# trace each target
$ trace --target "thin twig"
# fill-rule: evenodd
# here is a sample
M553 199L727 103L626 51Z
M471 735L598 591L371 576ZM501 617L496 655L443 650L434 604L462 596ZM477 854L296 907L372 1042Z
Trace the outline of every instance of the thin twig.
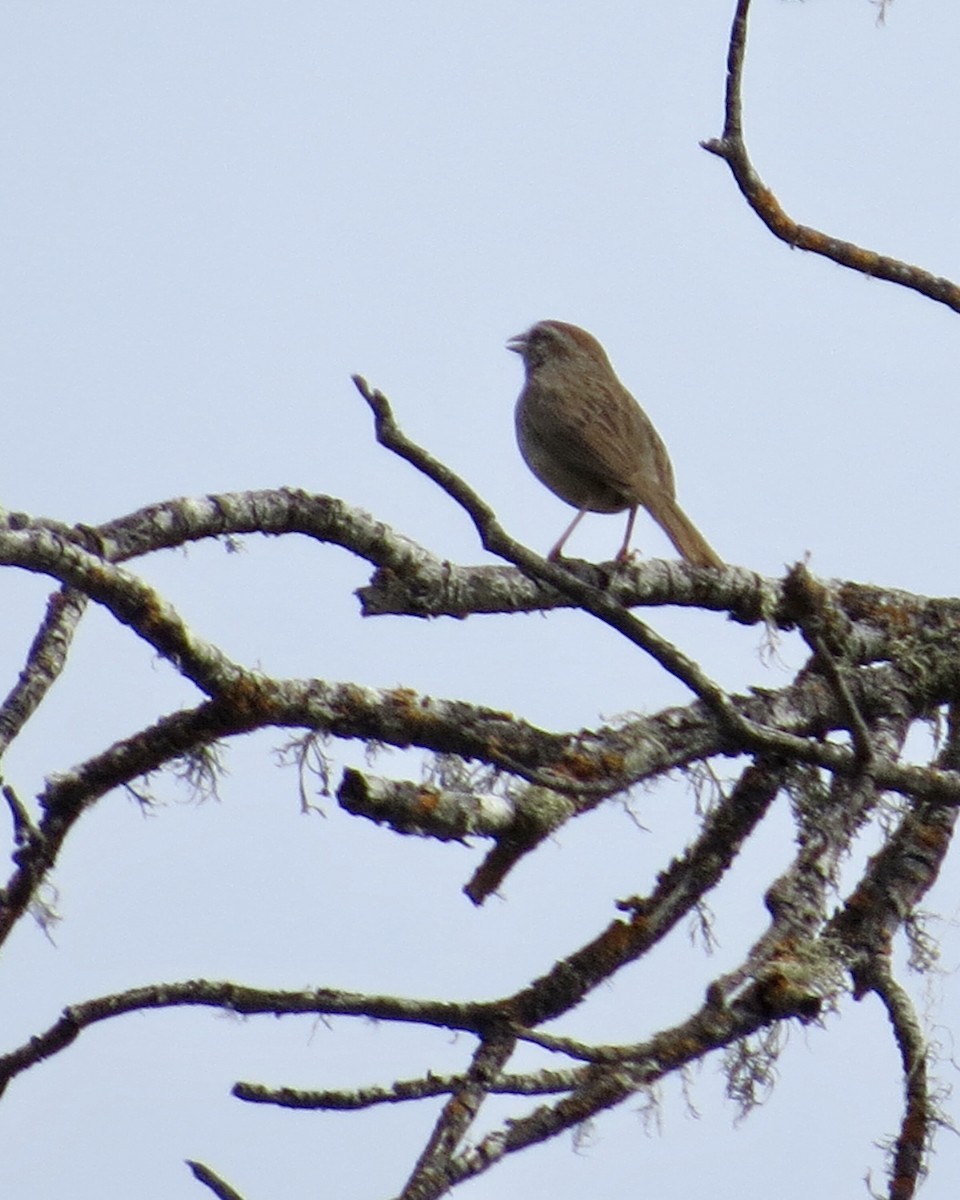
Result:
M208 1187L219 1200L244 1200L242 1195L218 1176L213 1170L196 1160L186 1160L186 1164L190 1169L196 1179Z
M901 1056L904 1087L904 1110L899 1133L893 1146L889 1194L890 1200L910 1200L925 1173L925 1163L938 1117L929 1089L926 1045L920 1024L909 996L903 987L894 979L886 961L877 959L871 988L885 1006Z
M791 247L813 252L857 272L903 286L960 312L960 287L948 279L936 276L925 270L795 222L783 209L773 192L763 183L752 164L743 139L742 122L742 83L750 0L738 0L731 31L728 54L724 132L722 137L701 142L702 148L726 161L742 194L751 208L772 233Z
M46 613L28 652L26 662L12 688L0 706L0 755L6 750L33 714L63 670L75 631L88 603L88 599L83 593L64 586L49 597Z
M865 775L869 776L876 758L870 731L858 707L846 680L824 638L819 635L812 635L811 642L818 656L818 660L835 691L841 706L846 716L854 747L856 758Z
M396 1081L388 1087L372 1087L338 1090L311 1090L287 1087L273 1088L261 1084L239 1081L233 1087L230 1094L246 1102L296 1109L340 1111L355 1111L380 1105L404 1103L453 1093L463 1088L467 1081L464 1075L443 1075L430 1072L426 1077ZM571 1090L578 1083L574 1071L541 1070L523 1075L501 1074L487 1085L489 1094L522 1096L549 1095Z
M357 1016L480 1034L498 1015L496 1004L475 1002L416 1001L389 996L347 992L339 989L290 990L253 988L230 982L195 979L181 982L152 984L87 1000L64 1009L57 1021L10 1052L0 1056L0 1095L13 1077L71 1045L85 1028L132 1012L187 1007L205 1007L243 1015L275 1015L280 1014Z
M29 813L15 791L11 786L4 784L2 788L2 794L7 803L10 810L14 829L14 844L18 847L28 846L39 836L39 831L32 821Z
M433 1200L449 1191L449 1173L450 1163L457 1147L475 1118L493 1083L515 1048L516 1038L502 1030L481 1041L463 1083L445 1104L428 1141L401 1193L401 1200Z

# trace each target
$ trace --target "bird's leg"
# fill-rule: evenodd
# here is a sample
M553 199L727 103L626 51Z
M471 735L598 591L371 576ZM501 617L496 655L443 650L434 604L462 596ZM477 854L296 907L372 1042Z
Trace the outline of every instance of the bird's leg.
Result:
M559 560L561 549L588 509L581 509L577 513L573 520L564 532L553 548L549 551L548 558L549 561L555 561Z
M629 546L638 509L638 505L633 505L630 509L624 538L623 542L616 556L616 562L621 563L626 563L630 557Z

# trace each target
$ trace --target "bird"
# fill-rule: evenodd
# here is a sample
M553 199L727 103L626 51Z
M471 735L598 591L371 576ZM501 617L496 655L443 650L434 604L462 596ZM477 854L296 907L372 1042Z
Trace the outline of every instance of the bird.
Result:
M615 513L629 510L625 536L615 561L626 563L637 510L642 506L663 529L684 561L698 567L723 567L723 562L676 502L674 474L665 445L645 412L618 378L601 343L579 326L556 320L542 320L507 342L507 348L522 357L526 379L515 408L516 435L521 455L534 475L553 493L577 510L576 516L547 555L549 560L557 561L567 540L586 512Z

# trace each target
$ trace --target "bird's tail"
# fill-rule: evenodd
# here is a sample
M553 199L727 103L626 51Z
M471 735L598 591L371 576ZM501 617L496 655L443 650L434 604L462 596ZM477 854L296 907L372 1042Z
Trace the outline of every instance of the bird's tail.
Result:
M723 561L712 548L675 501L671 498L665 496L657 498L656 508L649 508L650 513L668 536L683 559L695 566L724 567Z

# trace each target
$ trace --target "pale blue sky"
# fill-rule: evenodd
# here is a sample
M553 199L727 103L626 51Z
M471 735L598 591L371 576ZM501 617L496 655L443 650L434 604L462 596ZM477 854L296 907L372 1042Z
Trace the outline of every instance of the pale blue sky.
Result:
M721 131L726 38L734 0L444 3L54 2L17 0L0 9L0 380L6 403L2 505L91 524L172 496L289 485L342 496L456 562L482 559L472 527L444 497L373 443L369 416L348 378L357 370L390 395L402 424L484 493L510 531L545 550L570 516L526 471L513 444L512 407L522 380L504 340L545 316L577 322L595 332L669 444L682 504L725 559L770 575L809 552L812 571L937 594L958 593L958 317L922 298L783 247L749 214L724 165L697 145ZM55 880L63 919L53 949L34 926L19 929L0 967L0 1051L50 1023L65 1003L159 979L230 976L261 985L325 985L439 997L507 990L543 970L610 920L614 898L642 890L695 826L691 798L679 785L636 798L641 832L612 804L541 849L479 913L459 893L483 852L402 841L326 806L328 819L299 816L294 775L273 768L275 737L231 747L222 803L193 808L173 785L158 785L171 802L146 820L125 797L107 798L71 839ZM347 1088L462 1065L467 1050L446 1037L360 1024L221 1020L207 1013L161 1013L102 1026L10 1087L0 1128L0 1188L9 1196L178 1200L204 1195L181 1162L205 1159L253 1200L324 1193L345 1200L393 1195L413 1161L435 1109L393 1108L363 1116L277 1113L229 1099L234 1079ZM957 222L960 11L946 0L894 3L882 29L868 0L757 1L747 62L745 130L757 167L795 219L960 280ZM200 633L246 663L273 673L396 685L498 705L560 730L685 699L682 689L607 632L568 614L455 622L360 621L351 594L368 573L339 550L252 539L240 555L207 545L141 565ZM634 1104L606 1117L579 1153L565 1140L525 1155L462 1191L468 1199L649 1197L854 1195L899 1120L897 1060L882 1015L868 1000L820 1030L793 1031L773 1100L736 1130L713 1062L692 1083L699 1123L668 1086L663 1134L646 1137ZM195 696L128 633L92 611L66 675L4 767L19 792ZM760 893L790 853L792 828L782 813L716 896L720 951L707 962L683 934L576 1013L565 1031L633 1039L692 1010L710 977L737 960L764 922ZM761 633L693 614L657 612L650 618L730 686L781 686L789 676L761 659ZM49 585L4 573L3 690L19 670ZM933 984L932 1020L958 1027L956 871L948 869L929 906L943 914L946 978ZM609 559L620 541L621 518L591 517L569 551ZM924 1198L953 1196L960 1151L945 1133ZM669 552L663 536L643 517L634 543L657 556ZM415 758L396 753L378 763L386 774L418 774ZM337 766L362 760L350 745L333 749Z

